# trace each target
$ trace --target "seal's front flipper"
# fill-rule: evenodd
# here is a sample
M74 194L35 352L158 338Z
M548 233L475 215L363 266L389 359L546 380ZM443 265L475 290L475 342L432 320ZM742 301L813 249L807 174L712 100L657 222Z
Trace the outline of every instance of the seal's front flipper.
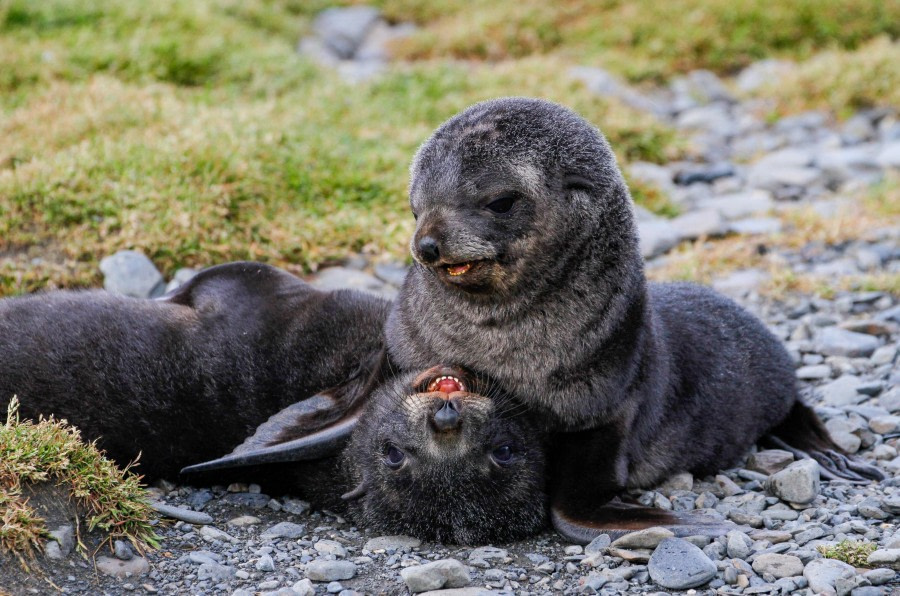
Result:
M654 527L662 527L668 529L677 537L683 537L699 535L714 537L723 535L732 530L741 529L737 524L709 515L692 512L676 512L612 501L587 514L576 516L567 514L555 506L551 507L551 519L555 530L571 542L586 544L601 534L607 534L614 540L629 533Z
M188 474L265 464L316 460L336 455L346 444L358 422L361 408L346 412L340 418L311 432L305 432L292 436L287 430L293 427L298 417L302 418L316 412L329 402L328 398L321 396L314 396L301 403L290 407L275 415L257 429L256 433L235 449L232 453L213 460L189 466L181 470L181 474Z

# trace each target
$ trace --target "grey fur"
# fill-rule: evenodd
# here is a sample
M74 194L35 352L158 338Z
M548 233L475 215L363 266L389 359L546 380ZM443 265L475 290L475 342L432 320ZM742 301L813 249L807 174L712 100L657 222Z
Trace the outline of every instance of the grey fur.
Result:
M435 362L453 363L495 379L501 387L547 417L551 430L584 431L558 435L552 446L554 503L566 503L566 511L589 511L624 487L649 487L678 471L709 472L730 465L766 432L786 423L805 425L808 447L833 448L813 414L798 402L792 363L783 347L758 320L733 302L703 287L689 284L648 284L645 280L630 195L609 146L599 131L565 107L537 99L507 98L476 104L443 124L419 149L411 169L410 204L418 222L412 245L415 261L385 327L391 360L402 369L418 369ZM514 197L511 208L495 208L499 197Z

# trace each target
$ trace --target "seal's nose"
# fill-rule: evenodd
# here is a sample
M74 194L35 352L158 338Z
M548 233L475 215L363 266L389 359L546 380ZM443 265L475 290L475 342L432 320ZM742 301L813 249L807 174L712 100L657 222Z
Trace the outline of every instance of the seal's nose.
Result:
M419 252L422 259L423 260L428 263L432 263L436 261L440 258L440 253L437 241L430 236L425 236L419 240L418 245Z
M443 406L434 413L433 422L436 429L441 432L458 429L460 421L460 414L453 402L449 399L444 401Z

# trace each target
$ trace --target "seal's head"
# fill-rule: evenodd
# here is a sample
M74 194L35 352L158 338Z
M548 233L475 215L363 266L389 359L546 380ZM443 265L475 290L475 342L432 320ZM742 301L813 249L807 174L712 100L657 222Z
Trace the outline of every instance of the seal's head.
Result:
M401 533L444 542L468 544L510 540L533 534L543 528L546 519L543 483L544 456L541 435L535 420L520 407L465 370L453 367L435 367L421 374L401 376L377 390L358 425L344 459L360 485L347 496L353 517L362 525L386 532Z
M443 124L420 148L411 166L410 205L418 224L410 247L417 264L432 273L443 284L473 295L514 293L527 280L539 279L551 284L555 273L571 267L570 258L591 258L585 248L592 243L602 245L611 232L635 251L637 246L632 223L630 198L610 147L599 131L572 111L541 99L505 98L476 104ZM607 254L621 254L621 248Z

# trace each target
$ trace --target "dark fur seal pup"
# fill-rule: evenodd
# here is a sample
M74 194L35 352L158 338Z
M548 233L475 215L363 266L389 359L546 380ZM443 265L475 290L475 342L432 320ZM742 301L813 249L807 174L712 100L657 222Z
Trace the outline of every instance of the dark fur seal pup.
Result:
M297 432L290 419L309 416L305 403L286 418L273 420L231 455L185 469L186 473L206 472L265 462L287 462L253 470L253 477L270 486L282 486L328 509L347 513L357 524L381 533L400 533L448 543L479 544L518 539L537 533L547 525L547 506L544 485L545 436L536 417L486 382L454 367L434 367L424 372L399 375L377 388L359 408L313 432ZM342 450L329 440L333 428L354 428L348 446ZM323 453L330 451L334 458L322 460ZM287 440L292 432L300 436Z
M558 437L554 446L551 484L557 528L572 538L587 530L598 505L626 487L649 487L682 470L704 473L730 465L765 433L779 426L793 446L812 451L829 475L858 479L881 477L878 471L840 456L813 412L799 401L792 362L781 344L760 322L736 304L700 285L646 283L630 195L608 144L600 132L569 109L537 99L509 98L479 103L447 121L420 148L411 167L410 204L418 223L411 247L415 261L385 327L391 360L405 370L417 370L433 362L451 362L488 376L535 410L545 412L553 430L581 432Z
M256 263L235 263L207 269L170 295L156 301L127 298L100 291L56 292L0 300L0 398L4 403L17 394L23 417L53 414L78 426L86 438L100 437L99 445L123 465L142 452L140 472L150 477L173 477L186 465L223 455L242 442L268 417L291 404L319 393L342 399L365 388L383 350L383 326L389 306L386 301L353 291L321 292L282 270Z

